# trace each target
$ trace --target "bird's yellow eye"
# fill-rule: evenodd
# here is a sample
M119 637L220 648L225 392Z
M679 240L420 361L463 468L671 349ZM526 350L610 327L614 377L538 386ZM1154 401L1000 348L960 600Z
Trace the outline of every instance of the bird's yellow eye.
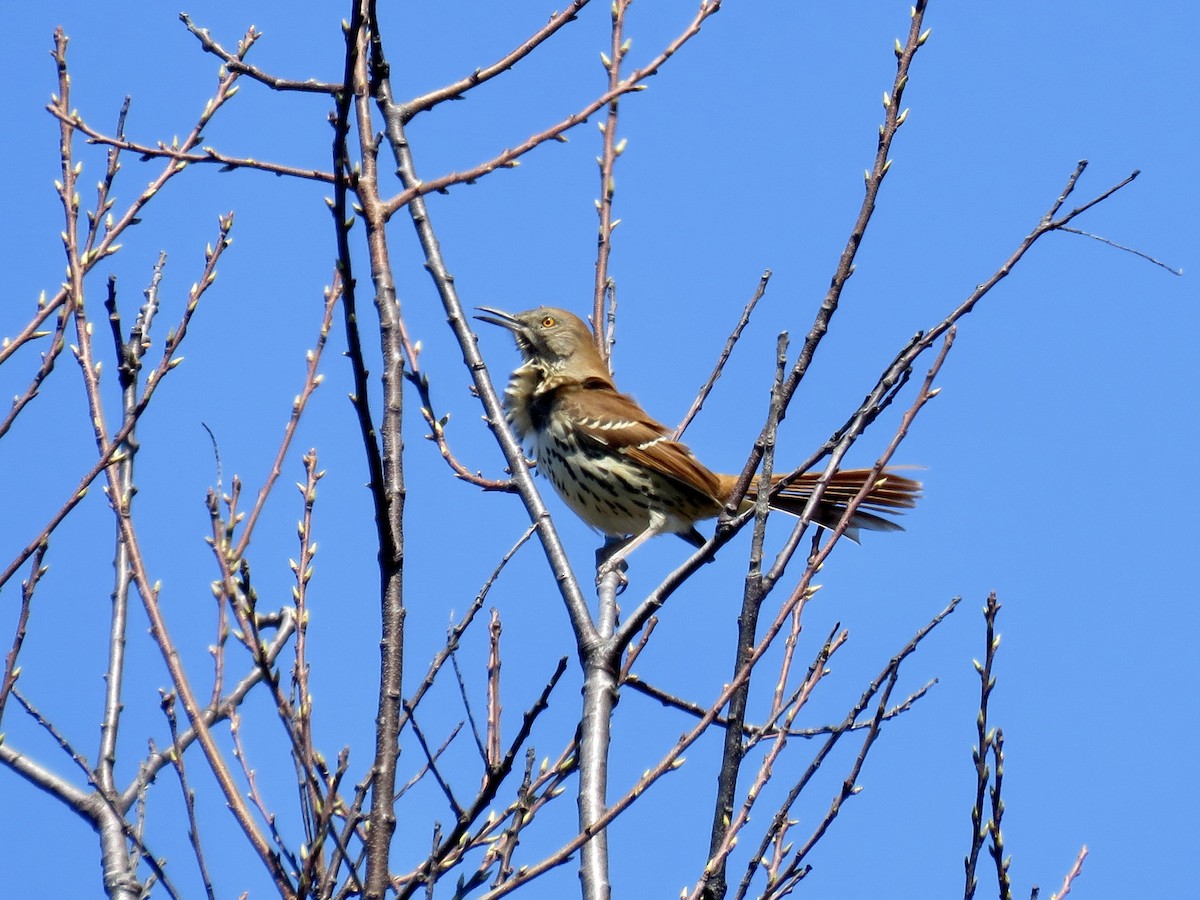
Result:
M556 319L552 316L547 315L543 317L541 321L541 325L546 328L552 327L557 324Z

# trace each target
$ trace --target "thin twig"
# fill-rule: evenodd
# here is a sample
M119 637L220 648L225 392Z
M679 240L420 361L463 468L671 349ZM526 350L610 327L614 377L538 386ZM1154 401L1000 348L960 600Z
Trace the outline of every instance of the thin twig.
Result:
M516 488L512 480L490 479L477 470L473 472L460 462L450 447L445 428L451 419L449 414L438 416L434 411L429 375L420 366L420 342L411 342L403 318L399 323L400 337L406 360L405 376L417 389L421 402L420 412L431 432L424 437L436 444L442 457L457 477L486 491L516 492Z
M343 83L323 82L311 78L303 81L279 78L264 72L258 68L244 62L245 55L240 42L238 54L232 54L212 38L208 29L197 27L191 20L187 13L183 12L178 16L189 32L198 39L203 50L219 57L228 69L253 79L274 90L283 91L320 93L334 95L343 90ZM252 27L243 42L252 37L255 42L263 35Z
M165 376L179 361L175 355L186 335L188 325L202 296L216 278L215 266L225 248L229 246L233 218L232 214L219 217L219 240L214 249L206 253L206 264L201 278L189 292L188 302L179 322L171 332L157 367L147 376L142 393L132 413L124 417L121 427L109 438L102 427L94 427L100 449L97 460L89 471L84 474L74 491L33 540L26 545L0 574L1 588L85 497L92 482L112 465ZM89 355L88 362L80 361L91 390L98 396L98 376ZM82 279L87 269L86 264L80 261L71 269L79 286L75 290L82 294ZM92 410L93 422L103 424L102 412L98 406ZM90 341L80 340L80 348L90 355ZM84 319L83 324L86 334L87 323Z
M865 194L857 217L841 253L828 289L782 391L783 403L780 419L785 418L788 407L808 369L837 309L846 284L854 270L855 261L873 214L882 183L891 166L890 151L895 138L907 115L907 110L899 111L901 98L909 82L911 66L919 49L927 39L928 31L922 31L927 0L916 0L911 8L909 34L903 47L896 46L896 73L891 90L884 94L885 121L881 124L875 159L871 169L865 173ZM758 466L763 450L763 439L760 435L732 493L728 509L735 510L743 497ZM819 503L825 487L820 480L815 487L811 500L812 507Z
M463 809L455 797L452 788L438 768L436 758L448 744L448 740L436 754L430 748L423 732L416 720L413 711L410 707L406 711L411 729L417 740L425 756L428 769L432 774L439 787L445 795L452 814L457 819L461 819L463 815ZM460 726L456 726L453 733L456 735Z
M621 66L630 46L624 38L625 17L632 0L613 0L611 7L611 32L609 53L601 55L608 78L608 90L612 97L608 104L606 120L598 125L602 135L601 154L597 157L600 179L600 190L596 205L598 220L597 248L594 281L592 322L594 340L602 359L608 362L611 345L607 339L604 325L605 303L612 281L609 272L609 263L612 247L612 233L620 221L613 218L613 201L616 183L614 173L617 157L624 151L626 140L617 142L616 135L619 118L619 94L615 93L621 82Z
M485 766L487 765L488 756L483 737L478 726L470 700L466 682L459 665L456 650L452 650L450 654L450 660L466 715L477 750ZM405 717L412 718L411 714L406 708Z
M517 492L526 508L531 522L536 523L539 537L565 604L577 641L581 646L596 639L596 629L553 522L526 463L522 449L508 426L501 403L467 319L452 276L447 267L424 198L424 183L419 177L405 131L403 109L393 100L389 78L380 76L375 89L378 104L386 122L385 136L392 151L397 173L406 189L400 196L389 201L385 210L370 204L363 207L381 218L377 227L381 228L387 211L407 207L422 247L428 272L433 280L486 414L486 421L505 457ZM381 44L377 42L375 70L382 76L387 71Z
M431 755L427 754L426 760L408 781L397 790L396 797L397 801L420 782L426 775L430 773L436 763L457 737L461 730L464 722L456 723L441 745Z
M332 184L336 177L331 173L316 169L294 166L246 157L230 156L210 146L201 147L199 151L186 151L160 141L153 145L141 143L120 137L108 135L92 127L76 115L71 121L73 125L87 137L89 143L137 153L143 162L153 159L164 159L181 168L191 165L219 165L221 173L241 169L256 170L279 176L287 176L300 179Z
M66 344L65 335L68 319L65 315L59 315L53 332L33 332L30 338L50 335L50 345L42 354L42 361L25 391L14 399L8 413L0 424L0 438L3 438L22 411L38 396L41 386L51 373Z
M726 892L726 861L736 834L750 810L745 807L734 817L738 781L748 748L741 735L748 703L752 674L749 670L729 702L729 726L725 732L709 837L709 864L705 867L703 891L710 896L722 899ZM737 631L732 668L735 674L742 671L755 645L761 608L770 591L763 578L761 568L770 494L765 490L759 493L754 504L754 525L741 606L737 620ZM783 403L781 390L787 363L788 336L784 332L777 338L775 378L772 384L766 424L761 435L765 443L760 476L761 483L770 485L778 425ZM785 647L772 718L783 712L779 702L800 625L800 618L807 596L794 607L791 629ZM764 778L773 755L769 752L759 772ZM782 745L778 736L772 748L773 754L781 753Z
M194 726L180 733L171 748L152 754L142 762L137 775L120 797L120 806L127 809L135 802L136 798L156 777L163 767L171 764L171 754L177 750L182 753L197 740L197 732ZM256 664L228 694L202 711L201 716L204 725L209 728L221 721L227 720L230 714L239 707L250 691L264 679L264 670ZM272 664L290 641L295 625L294 617L288 614L279 627L275 637L267 651L267 659Z
M503 57L491 65L476 69L469 76L403 103L406 123L417 115L447 100L460 100L471 89L507 71L556 33L565 25L575 20L578 13L591 0L573 0L566 8L553 14L544 26Z
M695 718L703 716L707 711L707 707L672 694L643 680L635 674L628 674L622 678L622 684L627 685L633 690L659 702L665 707L677 710ZM907 711L926 694L939 680L932 678L903 701L894 705L885 716L885 720L897 717ZM787 736L810 739L829 735L843 725L831 725L816 727L787 729ZM742 735L746 738L771 738L779 731L779 727L742 723ZM728 717L719 716L712 722L715 726L726 729L729 725ZM866 724L858 723L849 727L851 731L867 728Z
M1071 869L1065 876L1059 891L1052 895L1051 900L1062 900L1070 893L1075 879L1081 874L1083 863L1088 854L1088 849L1085 844L1081 849Z
M999 644L999 637L995 632L996 617L1000 608L994 591L988 597L984 611L986 626L985 651L983 664L974 660L974 666L980 678L979 714L977 718L977 742L972 754L976 777L975 799L970 813L972 834L968 853L964 860L965 877L964 900L972 900L977 886L976 869L980 853L990 829L983 821L986 794L991 778L988 761L995 734L989 727L988 717L990 696L995 684L992 669Z
M725 873L728 856L736 845L739 833L749 820L750 813L772 776L774 766L787 744L787 733L799 712L819 682L828 673L827 662L848 639L848 633L836 624L819 649L794 700L785 707L776 706L770 725L779 720L783 721L783 727L777 730L768 749L759 765L753 783L746 789L741 807L719 828L714 828L711 840L709 856L702 875L690 896L691 900L712 896L723 897L726 892ZM802 607L797 606L792 619L797 625L793 633L797 633ZM736 776L732 784L736 788Z
M1165 269L1176 276L1182 276L1185 271L1181 268L1175 268L1156 258L1142 251L1120 244L1102 236L1069 226L1062 226L1058 230L1087 237L1117 249L1137 256Z
M293 401L291 413L270 470L258 494L254 505L245 519L237 546L232 551L236 558L244 555L267 500L276 482L282 473L284 462L299 425L300 420L313 394L323 381L324 377L318 370L331 328L334 308L342 297L344 283L339 273L335 272L331 284L324 292L324 308L318 336L312 348L306 352L306 370L304 384Z
M484 782L470 806L463 810L454 827L444 838L434 853L411 874L394 882L398 900L408 900L417 889L449 866L451 859L470 848L469 830L492 801L508 775L521 749L527 740L537 719L548 707L550 695L566 670L568 660L563 656L533 705L524 713L521 726L498 765L485 774ZM562 777L574 769L574 762L562 761L554 772L561 772Z
M738 322L729 336L708 379L698 392L696 397L680 422L672 434L672 440L680 440L689 425L702 408L705 401L713 389L744 330L748 323L755 307L764 294L772 274L772 270L766 269L763 274L753 295L743 308Z
M487 668L488 703L487 708L487 751L485 757L485 764L488 769L494 769L501 762L501 718L502 706L500 698L500 677L501 667L500 638L502 630L498 610L493 609L489 626L489 654Z
M789 810L843 735L851 729L876 695L882 696L868 726L869 732L862 745L852 773L843 783L843 788L803 848L795 854L785 869L771 874L777 884L789 879L799 880L805 872L804 858L837 815L842 802L854 792L854 781L886 715L886 701L894 684L900 665L939 624L955 610L961 598L953 598L950 603L914 634L913 638L894 656L865 690L843 720L843 725L831 734L815 755L801 778L795 783L778 809L773 820L753 854L735 896L739 900L747 895L751 881L770 843L789 823ZM765 891L772 889L769 883Z
M445 644L433 658L425 675L410 698L403 704L404 708L416 708L433 684L442 667L458 647L462 636L482 607L492 587L508 563L522 546L533 536L536 526L530 525L514 544L504 555L483 585L468 609L457 624L448 629ZM402 713L399 727L403 728L407 720L407 713Z
M997 728L992 743L992 754L995 764L995 772L990 792L991 820L987 826L990 840L989 853L992 857L995 865L998 889L999 900L1012 900L1012 886L1009 871L1010 860L1005 858L1002 825L1004 806L1002 795L1004 764L1003 745L1004 741L1002 729Z
M91 767L86 758L71 743L67 737L60 732L53 722L46 718L34 704L24 696L20 690L14 685L10 690L10 696L14 698L22 708L40 727L46 731L56 744L85 776L90 784L93 780Z
M3 677L0 681L0 722L2 722L7 700L19 677L20 673L17 663L26 633L34 594L38 583L49 569L44 563L44 558L49 546L47 541L39 547L34 556L29 577L22 582L21 602L13 637L9 650L6 654Z
M646 65L631 72L615 89L606 91L573 114L541 132L532 135L521 143L505 150L494 157L469 169L451 173L426 181L411 181L407 178L405 189L385 203L385 217L389 218L414 200L433 192L444 192L452 186L473 183L482 177L499 169L515 167L524 155L547 141L563 139L564 133L588 120L591 115L621 95L645 89L645 80L657 74L667 60L698 34L704 21L720 9L721 0L706 0L683 32ZM396 105L397 124L402 127L405 121L403 108Z
M195 856L205 893L209 900L214 900L215 895L200 840L199 829L195 812L195 794L189 784L184 763L184 754L178 744L178 733L174 694L162 693L161 707L167 718L172 741L171 761L179 780L185 806L188 823L188 838Z

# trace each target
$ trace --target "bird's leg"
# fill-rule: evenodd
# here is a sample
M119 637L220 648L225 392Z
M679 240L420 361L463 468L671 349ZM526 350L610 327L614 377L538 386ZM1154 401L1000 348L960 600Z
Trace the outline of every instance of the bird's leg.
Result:
M595 556L596 567L598 572L602 569L611 557L619 551L631 538L625 537L617 537L610 535L606 535L605 540L601 547L597 549Z
M607 542L597 554L598 562L597 576L598 581L614 570L623 573L626 558L635 550L652 538L662 533L667 525L667 516L651 512L650 524L644 531L634 536L615 543ZM602 553L606 557L600 561Z

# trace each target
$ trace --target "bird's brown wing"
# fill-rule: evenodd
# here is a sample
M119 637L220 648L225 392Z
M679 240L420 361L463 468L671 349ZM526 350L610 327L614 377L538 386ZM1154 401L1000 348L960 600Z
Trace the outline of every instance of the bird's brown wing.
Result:
M633 398L616 390L602 379L588 379L578 392L573 392L559 400L585 437L596 444L627 459L633 464L645 467L720 504L721 480L697 459L686 445L670 439L668 428L648 415Z

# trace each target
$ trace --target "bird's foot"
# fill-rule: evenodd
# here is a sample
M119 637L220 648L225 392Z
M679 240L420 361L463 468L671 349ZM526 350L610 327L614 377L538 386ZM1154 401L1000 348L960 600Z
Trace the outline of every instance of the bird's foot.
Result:
M601 564L597 571L596 583L598 589L602 587L605 581L611 578L615 579L617 595L622 594L628 585L628 578L626 574L626 566L623 558L613 561L607 561Z
M616 581L616 594L622 593L628 585L626 558L630 539L609 538L596 554L597 571L596 580L598 590L608 578L613 577Z

